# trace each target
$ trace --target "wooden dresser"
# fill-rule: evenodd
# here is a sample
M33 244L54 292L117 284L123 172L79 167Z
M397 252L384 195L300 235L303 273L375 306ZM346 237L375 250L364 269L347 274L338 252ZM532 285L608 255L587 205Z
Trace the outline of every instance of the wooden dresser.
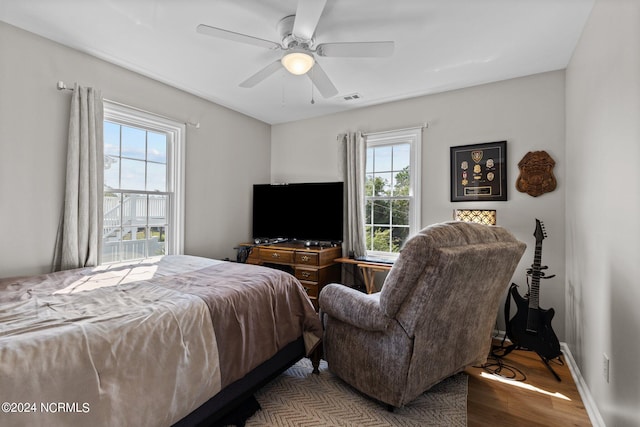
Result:
M318 296L323 286L329 283L341 281L341 264L334 260L342 256L342 250L341 246L329 247L306 247L303 242L284 242L274 244L254 246L247 260L247 263L260 265L280 269L291 273L301 282L317 310L318 306ZM251 245L245 244L243 246Z

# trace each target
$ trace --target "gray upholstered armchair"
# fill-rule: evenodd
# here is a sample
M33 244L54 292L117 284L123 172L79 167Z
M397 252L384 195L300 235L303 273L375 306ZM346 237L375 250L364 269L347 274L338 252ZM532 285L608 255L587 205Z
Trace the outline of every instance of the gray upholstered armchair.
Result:
M324 355L330 371L368 396L395 407L402 407L439 382L471 365L485 363L491 344L491 335L499 309L500 301L527 246L503 228L463 222L447 222L426 227L408 241L386 279L380 293L368 295L339 284L331 284L324 287L319 297L319 304L324 326Z

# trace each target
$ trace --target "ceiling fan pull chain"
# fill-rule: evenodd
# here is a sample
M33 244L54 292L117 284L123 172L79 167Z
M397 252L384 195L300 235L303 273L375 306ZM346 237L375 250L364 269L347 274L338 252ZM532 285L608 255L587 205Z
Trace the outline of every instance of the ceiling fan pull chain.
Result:
M286 103L285 100L285 78L283 73L280 74L282 74L281 79L282 83L281 88L282 88L281 93L281 106L284 107Z
M312 105L315 104L314 95L314 85L312 80L310 80L311 84L311 103ZM313 77L313 67L310 71Z

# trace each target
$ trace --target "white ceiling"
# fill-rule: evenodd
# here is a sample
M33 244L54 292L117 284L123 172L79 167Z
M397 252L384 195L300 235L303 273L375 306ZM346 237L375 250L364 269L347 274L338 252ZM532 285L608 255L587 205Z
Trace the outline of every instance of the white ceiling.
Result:
M272 124L298 120L340 111L542 72L566 68L593 4L590 0L328 0L316 30L316 42L395 41L394 55L387 58L316 58L339 91L335 97L324 99L312 86L307 76L293 76L282 69L251 89L238 87L239 83L281 56L282 52L198 34L195 26L204 24L280 43L275 26L283 17L296 13L297 0L0 0L0 20L168 84ZM361 96L357 101L345 101L343 97L355 93Z

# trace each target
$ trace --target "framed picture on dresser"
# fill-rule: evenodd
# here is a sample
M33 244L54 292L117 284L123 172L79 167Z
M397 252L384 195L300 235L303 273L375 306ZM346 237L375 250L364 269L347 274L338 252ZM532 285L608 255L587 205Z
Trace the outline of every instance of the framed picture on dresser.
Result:
M507 147L506 141L491 142L450 147L451 195L451 202L468 201L507 201L506 153Z

